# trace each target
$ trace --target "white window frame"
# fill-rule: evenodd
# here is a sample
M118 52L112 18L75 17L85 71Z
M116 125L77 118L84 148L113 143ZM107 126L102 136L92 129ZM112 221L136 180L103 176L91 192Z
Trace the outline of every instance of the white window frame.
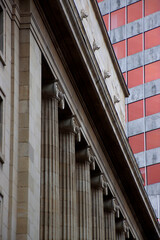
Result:
M3 218L3 196L0 191L0 240L2 240L2 232Z
M6 9L2 0L0 0L0 6L3 12L3 50L2 52L0 48L0 60L5 67L6 63L5 65L6 59Z
M4 135L5 127L5 96L0 88L0 97L2 101L2 140L0 152L0 163L3 164L4 162L4 147L5 143L4 145L5 137L5 133Z

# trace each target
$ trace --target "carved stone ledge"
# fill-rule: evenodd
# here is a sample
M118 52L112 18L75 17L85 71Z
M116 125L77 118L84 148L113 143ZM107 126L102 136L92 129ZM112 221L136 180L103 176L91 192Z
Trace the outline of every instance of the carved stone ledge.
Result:
M62 109L64 109L65 105L64 94L59 90L58 86L58 82L56 82L43 86L42 92L42 96L45 98L55 98L57 99L59 103L59 107Z
M80 13L81 19L82 21L83 19L88 17L88 14L86 10L84 9L82 9Z
M100 47L94 38L93 45L93 49L94 53L95 51L100 49Z
M81 140L81 134L80 127L78 125L74 116L71 116L71 117L60 122L60 130L64 132L71 132L75 134L76 135L76 139L79 143Z
M109 71L104 70L104 79L109 78L110 78L111 74L110 75Z
M114 104L121 102L120 101L120 100L119 96L114 95L113 102L114 100Z

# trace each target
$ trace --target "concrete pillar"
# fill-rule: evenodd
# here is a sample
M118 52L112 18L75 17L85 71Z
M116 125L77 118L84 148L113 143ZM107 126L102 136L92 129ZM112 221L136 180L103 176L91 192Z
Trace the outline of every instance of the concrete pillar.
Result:
M67 240L72 239L76 240L78 236L77 230L77 208L76 185L75 152L75 140L76 136L78 139L76 140L80 141L80 130L78 126L76 124L75 119L76 118L72 117L70 118L65 120L60 123L60 196L61 206L60 204L61 210L61 235L60 239Z
M116 235L115 218L115 213L116 209L115 200L113 199L109 199L104 202L104 207L105 213L104 211L105 225L105 239L108 240L116 240Z
M127 229L126 225L125 220L121 220L117 222L116 225L116 240L125 240L126 238L126 233Z
M20 53L19 70L19 119L18 123L19 128L18 145L18 177L17 184L18 182L17 191L17 221L16 240L34 240L39 240L39 236L40 210L40 170L41 148L41 131L39 130L41 127L41 52L37 43L29 28L21 24L19 39L20 43L19 48Z
M40 239L43 240L53 239L58 240L59 238L59 217L60 213L59 202L59 139L58 116L58 103L62 101L61 96L60 98L60 93L57 87L56 81L55 83L48 85L43 88L42 108L41 117L41 193L40 202L41 206L40 215Z
M91 179L92 181L92 235L94 240L103 240L105 239L104 228L104 213L103 196L103 183L104 183L102 175L97 175L99 176L96 176Z
M94 163L94 157L92 156L89 148L84 148L86 149L81 150L76 153L76 162L77 160L76 166L77 186L77 203L78 209L77 207L78 213L78 239L81 240L87 240L92 239L92 211L91 194L91 190L90 169L90 165Z

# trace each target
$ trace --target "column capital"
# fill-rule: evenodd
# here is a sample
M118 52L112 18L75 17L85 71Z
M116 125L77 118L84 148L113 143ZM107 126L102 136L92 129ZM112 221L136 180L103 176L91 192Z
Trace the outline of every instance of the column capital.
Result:
M126 220L123 219L123 220L118 221L116 224L116 231L123 232L125 232L126 233L128 228L127 227Z
M116 212L116 206L115 199L113 198L109 199L108 198L105 202L104 200L104 210L108 212Z
M42 90L42 94L44 98L53 98L57 99L59 103L59 107L62 109L64 109L65 105L64 94L59 90L58 86L58 82L56 81L54 82L43 86Z
M106 181L105 181L103 173L100 173L100 174L91 178L91 183L92 187L97 188L101 188L103 190L107 189L106 188Z
M80 128L77 123L75 116L72 116L66 119L61 121L59 125L60 126L60 130L64 132L70 132L75 134L76 135L76 139L79 143L81 140L81 133Z
M82 149L76 152L76 160L79 162L83 162L87 161L90 165L91 164L95 163L95 157L92 153L90 146L87 147Z

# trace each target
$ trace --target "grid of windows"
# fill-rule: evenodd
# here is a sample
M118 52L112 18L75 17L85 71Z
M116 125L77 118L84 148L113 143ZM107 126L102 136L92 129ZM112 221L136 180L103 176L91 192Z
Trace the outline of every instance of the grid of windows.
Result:
M149 128L146 127L146 119L155 117L157 121L158 115L153 115L159 113L160 113L160 96L159 85L157 85L160 79L160 60L158 57L158 47L160 44L160 28L157 24L156 12L160 10L160 0L141 0L131 3L127 1L127 5L119 4L119 8L116 0L110 0L110 6L112 11L103 16L106 26L111 38L114 42L113 46L118 60L121 59L122 66L126 64L124 70L123 75L128 87L132 92L131 97L134 93L133 103L130 97L129 104L125 106L126 116L126 122L129 122L127 126L133 128L136 126L142 128L137 124L139 123L143 124L142 129L143 132L136 135L136 131L129 131L133 134L128 139L134 154L145 157L147 153L143 154L143 152L154 150L154 156L148 155L152 158L156 158L156 162L150 160L153 159L144 159L140 169L144 181L144 185L148 185L156 183L160 183L160 156L156 154L157 149L160 149L160 128L156 121L151 124ZM131 60L129 63L128 59L133 59L134 64L132 65ZM137 59L131 56L135 54L138 55ZM136 66L135 62L136 60L140 62ZM147 17L142 21L140 19L144 17ZM130 121L137 121L134 124ZM159 211L159 219L160 217L160 209ZM156 55L155 59L152 57ZM145 52L141 54L144 50ZM143 120L139 118L143 118Z

